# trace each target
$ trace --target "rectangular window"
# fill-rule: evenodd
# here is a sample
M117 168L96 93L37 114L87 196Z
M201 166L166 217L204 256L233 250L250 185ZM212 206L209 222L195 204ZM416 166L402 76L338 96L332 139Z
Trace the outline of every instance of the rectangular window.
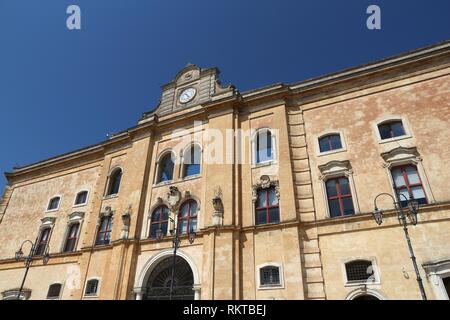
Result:
M411 198L415 200L420 204L426 204L428 203L423 187L422 182L417 170L417 167L413 165L406 165L393 168L391 172L395 187L399 200L403 206L407 206L407 201Z
M75 223L70 226L67 237L66 242L64 249L64 252L70 252L75 251L75 247L76 245L79 227L79 223Z
M280 222L278 198L274 186L266 189L261 189L257 190L258 196L255 204L256 222L257 225L263 224L276 223Z
M326 182L326 186L330 217L337 217L341 216L352 215L355 213L350 186L348 178L344 177L339 177L341 178L330 179Z
M272 135L270 131L268 130L262 130L257 134L256 141L256 151L257 163L260 163L268 161L273 160L272 139Z
M46 228L41 231L41 232L38 243L37 244L35 252L35 255L39 256L44 255L46 249L48 244L51 228Z
M96 241L96 245L106 245L110 243L111 234L112 228L112 216L106 216L101 219L97 235Z

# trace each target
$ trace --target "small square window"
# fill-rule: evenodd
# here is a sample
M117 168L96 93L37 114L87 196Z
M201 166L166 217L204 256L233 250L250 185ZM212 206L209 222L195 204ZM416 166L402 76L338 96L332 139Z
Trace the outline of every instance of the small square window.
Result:
M47 295L47 299L58 299L60 295L61 291L62 285L58 283L57 283L49 286L48 294Z
M347 280L350 284L355 282L360 283L360 282L365 283L369 280L374 276L374 270L371 261L363 260L357 260L346 263L345 265Z
M268 266L260 269L260 285L263 286L280 286L281 284L279 267L275 266Z
M97 295L98 286L99 282L100 281L96 279L92 279L88 281L86 285L85 295L88 296L93 296Z
M381 139L384 140L402 136L406 135L406 134L402 121L390 121L385 123L378 125L378 127Z

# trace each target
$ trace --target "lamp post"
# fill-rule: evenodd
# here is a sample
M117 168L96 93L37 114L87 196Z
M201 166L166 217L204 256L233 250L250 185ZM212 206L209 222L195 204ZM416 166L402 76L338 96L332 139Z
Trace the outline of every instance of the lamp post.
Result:
M393 201L394 207L397 211L398 217L402 224L408 246L411 259L415 270L416 276L420 291L422 299L427 301L427 298L417 264L408 230L407 225L407 216L413 225L417 225L417 216L419 208L419 203L410 196L409 200L405 195L396 193L395 199L391 194L385 193L381 193L375 197L374 202L374 208L373 215L375 220L378 225L382 225L382 220L383 214L382 210L378 209L376 202L378 198L383 195L389 196ZM408 210L405 214L402 204L400 200L400 196L404 197L407 203Z
M176 263L177 250L179 246L181 241L179 237L179 232L178 223L173 218L169 217L169 219L172 223L174 228L169 231L172 236L173 234L172 245L174 249L173 254L173 260L171 278L170 286L169 299L172 300L174 284L174 280ZM164 235L163 231L160 227L156 232L156 238L159 242L163 239ZM193 230L190 230L188 234L189 243L191 244L194 242L196 234Z
M33 259L36 255L37 245L37 238L34 244L31 240L24 240L20 247L16 252L15 255L15 260L18 262L23 256L23 250L22 250L25 243L29 243L31 244L31 248L28 255L24 257L24 261L26 268L26 269L20 288L17 296L17 300L20 300L21 293L22 293L25 281L28 274L29 269L32 263ZM49 247L47 244L42 257L44 265L45 264L47 264L49 259Z

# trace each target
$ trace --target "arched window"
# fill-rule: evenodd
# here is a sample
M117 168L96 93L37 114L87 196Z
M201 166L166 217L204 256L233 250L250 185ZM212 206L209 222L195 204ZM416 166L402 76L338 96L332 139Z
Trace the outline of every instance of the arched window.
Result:
M330 217L336 217L348 215L351 215L355 213L350 185L348 177L340 177L327 180L326 185L326 190L327 194Z
M54 198L50 199L47 209L48 211L53 210L57 210L59 208L60 200L61 199L58 195L57 197L52 197Z
M85 295L88 296L96 296L98 293L99 280L97 279L89 279L86 284Z
M395 188L402 206L407 206L407 199L411 198L416 200L420 204L426 204L428 203L423 186L422 182L417 170L417 167L413 165L406 165L402 166L393 167L391 171L394 184Z
M51 229L50 227L46 227L46 228L41 229L40 235L38 241L35 252L35 255L39 256L44 255L45 252L49 241Z
M262 268L260 268L260 286L263 287L279 286L281 285L280 274L280 268L277 266L266 266Z
M75 200L75 204L73 205L81 205L86 204L87 201L88 191L82 191L77 194Z
M405 128L404 130L403 122L400 120L394 120L390 121L387 121L380 124L378 126L379 133L382 140L384 140L406 135Z
M342 149L342 145L341 138L340 134L330 134L320 138L319 141L320 152L327 152L329 151Z
M159 162L158 169L158 176L157 183L174 180L173 179L174 166L174 162L172 158L172 153L170 152L163 156Z
M61 291L62 287L62 284L58 283L54 283L56 284L51 284L49 287L47 295L47 299L58 299L60 296Z
M355 260L349 262L345 264L347 283L358 283L360 282L365 283L370 279L374 280L374 269L371 261L365 260Z
M256 222L257 225L263 224L276 223L280 222L279 207L279 202L274 185L273 187L263 189L263 188L257 190L257 199L255 204Z
M183 159L183 169L184 177L187 177L196 175L200 174L201 164L201 150L199 146L195 144L193 144L185 151Z
M271 131L268 129L262 129L257 132L256 137L255 147L256 159L256 163L261 163L270 161L274 159L273 144L273 137Z
M123 172L122 173L122 169L118 168L111 173L110 177L109 184L107 192L107 195L113 195L118 194L120 187L121 180Z
M178 225L179 231L183 234L194 232L197 230L197 216L198 206L196 201L192 200L188 200L182 204L179 210L178 217Z
M106 245L110 243L112 228L112 215L106 215L101 218L98 229L96 241L95 245Z
M158 229L162 230L163 235L167 234L169 215L169 210L167 206L163 205L155 209L152 214L151 217L150 234L150 238L156 238L156 234Z
M69 227L64 247L64 252L71 252L75 251L78 235L79 228L80 224L78 223L72 223Z

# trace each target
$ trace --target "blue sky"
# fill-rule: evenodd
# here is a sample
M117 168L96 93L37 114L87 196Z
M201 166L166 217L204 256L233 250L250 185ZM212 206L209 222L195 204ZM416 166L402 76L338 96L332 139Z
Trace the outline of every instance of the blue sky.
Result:
M162 1L148 0L0 0L0 133L2 144L0 156L0 172L9 171L16 165L24 165L102 141L108 133L120 131L134 125L142 113L155 108L160 96L160 86L170 81L180 69L190 62L203 67L220 67L222 84L232 83L243 91L278 82L294 82L377 60L389 56L450 39L450 0L419 1L311 0L271 0L246 1L242 0L166 0ZM382 15L382 29L373 31L366 29L366 8L372 4L380 5ZM82 30L70 31L66 28L66 9L71 3L81 7ZM2 175L0 182L1 190L6 182Z

